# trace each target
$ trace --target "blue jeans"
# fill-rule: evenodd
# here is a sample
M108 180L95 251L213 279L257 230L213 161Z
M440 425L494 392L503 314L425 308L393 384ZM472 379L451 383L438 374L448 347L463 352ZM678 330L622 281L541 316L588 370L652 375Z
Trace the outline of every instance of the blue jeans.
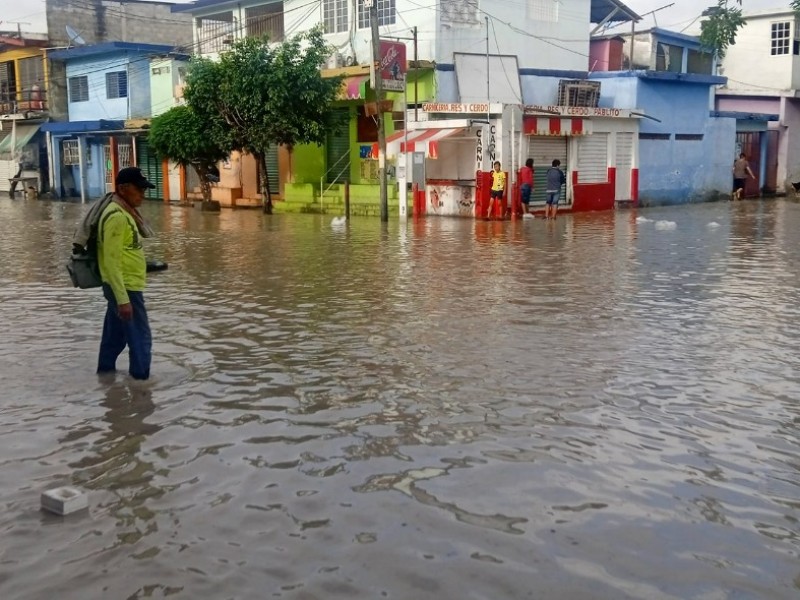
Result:
M532 191L532 188L530 184L524 183L521 187L521 202L526 205L529 204Z
M148 379L150 374L152 339L149 323L142 292L128 291L128 295L133 309L133 318L129 321L124 321L117 315L117 303L112 291L108 284L103 284L104 295L108 302L99 353L97 373L112 372L116 370L116 360L127 345L129 352L129 373L135 379Z

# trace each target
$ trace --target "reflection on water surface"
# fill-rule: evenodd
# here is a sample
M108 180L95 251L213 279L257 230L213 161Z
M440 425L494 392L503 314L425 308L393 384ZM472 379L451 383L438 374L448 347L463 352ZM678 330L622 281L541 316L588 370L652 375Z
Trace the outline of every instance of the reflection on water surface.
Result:
M329 218L226 211L219 216L152 204L144 208L161 234L147 248L149 256L170 262L170 271L153 275L147 295L156 342L152 381L140 385L122 376L101 382L92 374L104 307L99 293L69 289L63 262L81 205L0 199L0 348L2 447L0 588L4 598L147 598L640 598L645 599L796 598L800 590L798 519L800 388L796 367L800 310L800 205L784 202L748 202L564 217L555 222L489 223L440 219L400 224L357 219L348 228L331 228ZM91 491L90 513L61 520L38 513L38 494L66 482ZM657 220L675 221L675 230L657 230Z

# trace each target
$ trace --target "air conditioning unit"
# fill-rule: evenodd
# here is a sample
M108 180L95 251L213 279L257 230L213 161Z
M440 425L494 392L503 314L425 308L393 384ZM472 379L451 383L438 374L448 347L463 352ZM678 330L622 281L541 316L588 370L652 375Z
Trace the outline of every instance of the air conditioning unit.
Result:
M329 57L326 63L326 69L334 69L339 67L340 54L334 50Z

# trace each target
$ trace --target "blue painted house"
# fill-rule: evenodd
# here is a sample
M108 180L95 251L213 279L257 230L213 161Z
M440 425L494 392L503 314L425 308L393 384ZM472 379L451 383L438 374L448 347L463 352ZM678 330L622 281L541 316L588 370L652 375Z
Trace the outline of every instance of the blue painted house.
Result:
M46 133L51 167L51 188L56 196L80 196L84 199L100 197L113 188L113 174L120 168L134 164L141 167L155 178L161 179L161 163L147 151L143 126L152 115L151 86L151 62L172 56L174 49L170 46L121 42L107 42L50 52L47 58L64 63L68 96L68 122L48 123L41 128Z
M713 57L702 50L698 38L657 28L635 35L632 54L630 40L618 36L593 39L594 67L599 70L591 72L588 78L601 82L600 106L639 108L645 115L640 124L639 137L639 203L644 206L682 203L713 200L730 194L732 181L731 168L736 147L736 119L719 116L713 112L713 87L726 83L726 78L714 75L715 67ZM609 64L620 70L607 70Z

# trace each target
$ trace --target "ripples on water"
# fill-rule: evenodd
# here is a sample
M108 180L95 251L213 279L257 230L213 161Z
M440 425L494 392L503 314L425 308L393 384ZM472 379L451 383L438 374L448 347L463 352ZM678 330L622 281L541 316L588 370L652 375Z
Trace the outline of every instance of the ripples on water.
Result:
M723 204L648 211L649 224L625 212L499 224L433 218L404 227L365 220L332 230L329 218L236 212L209 215L182 208L147 205L146 211L161 233L146 250L171 264L169 271L154 275L147 294L156 345L152 382L98 381L93 371L104 306L99 293L70 289L63 264L80 205L1 199L0 204L0 424L0 502L0 596L11 599L68 598L545 598L741 599L796 598L800 593L797 325L800 314L800 205L782 202ZM39 492L64 483L90 490L90 513L61 519L38 513ZM658 220L675 221L675 230L655 228Z

